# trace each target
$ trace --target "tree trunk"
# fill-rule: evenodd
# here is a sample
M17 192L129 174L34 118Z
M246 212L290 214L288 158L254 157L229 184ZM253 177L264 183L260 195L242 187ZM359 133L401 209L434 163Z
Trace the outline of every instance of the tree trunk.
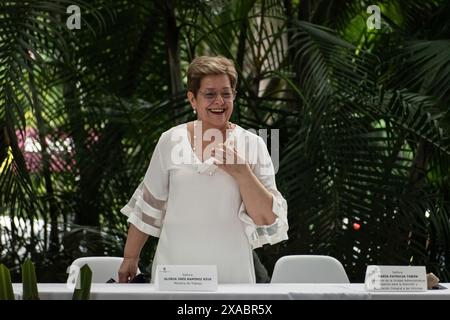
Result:
M36 86L31 64L29 64L30 70L29 75L30 87L32 95L32 102L37 124L38 135L38 139L41 146L42 168L46 192L47 203L46 204L46 208L49 212L50 218L50 237L49 250L50 254L56 254L59 250L58 220L58 213L57 208L55 205L55 198L54 191L51 179L51 171L50 173L51 160L46 139L48 131L45 123L42 117L42 111L37 91L35 90ZM31 221L32 225L33 221Z
M167 49L167 58L170 71L170 87L172 96L179 94L184 90L181 73L179 47L179 29L177 26L175 6L175 0L165 0L161 3L165 19L165 29ZM178 121L184 122L186 120L179 117L183 110L174 109L174 114Z
M88 226L99 226L99 208L96 200L98 192L97 185L94 181L102 172L93 167L96 165L87 159L95 159L95 155L91 158L92 151L88 150L86 144L88 136L83 114L77 92L75 80L70 79L64 83L63 92L65 108L67 113L74 145L77 172L73 173L79 176L79 182L76 195L74 200L76 205L76 215L74 221L76 224ZM71 66L71 70L76 70L76 58L73 54L65 64Z

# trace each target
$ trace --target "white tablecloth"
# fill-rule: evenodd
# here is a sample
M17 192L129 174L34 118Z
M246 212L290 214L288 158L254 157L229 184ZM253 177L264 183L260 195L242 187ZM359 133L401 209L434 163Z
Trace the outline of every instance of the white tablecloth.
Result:
M91 284L91 300L165 300L169 299L184 300L255 300L317 300L324 299L328 300L383 299L391 300L406 299L440 299L450 300L450 283L441 284L448 289L434 290L428 290L424 292L367 292L364 288L364 284L359 283L347 284L226 284L219 285L217 292L190 292L156 291L154 285L150 284ZM65 283L39 283L38 288L40 299L57 300L67 300L72 298L73 291L68 288ZM22 290L22 284L13 284L14 291L20 298Z

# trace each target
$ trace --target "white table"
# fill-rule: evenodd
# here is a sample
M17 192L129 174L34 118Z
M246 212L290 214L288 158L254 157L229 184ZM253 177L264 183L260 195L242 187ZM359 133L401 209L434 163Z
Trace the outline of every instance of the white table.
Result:
M434 300L450 300L450 283L442 283L448 289L434 290L428 290L424 292L367 292L364 288L364 284L359 283L347 284L221 284L216 292L192 292L156 291L153 284L123 284L113 283L111 284L91 284L91 300L362 300L376 300L380 299L391 300L427 299ZM39 283L38 287L39 297L44 300L68 300L72 298L73 291L68 288L65 283ZM13 284L14 293L20 298L22 291L22 284Z

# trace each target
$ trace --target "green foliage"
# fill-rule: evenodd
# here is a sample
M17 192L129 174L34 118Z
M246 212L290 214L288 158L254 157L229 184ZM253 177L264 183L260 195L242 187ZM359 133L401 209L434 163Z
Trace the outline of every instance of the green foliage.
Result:
M22 266L22 278L23 292L23 300L39 300L39 296L37 287L37 283L35 270L34 265L30 259L27 259Z
M246 128L280 129L280 162L276 183L288 200L290 229L288 242L258 250L261 260L270 271L277 258L286 254L329 254L342 261L352 281L363 281L366 264L422 264L445 281L450 280L450 234L449 143L450 115L449 22L450 2L437 0L415 1L400 0L378 1L383 13L381 30L367 30L366 23L368 1L169 1L72 1L44 2L34 1L9 1L0 3L0 154L0 256L10 265L20 266L26 256L32 256L40 281L65 281L65 268L77 257L93 255L121 255L127 228L126 218L119 212L141 180L160 134L175 124L192 119L183 88L187 64L195 56L202 54L220 54L234 59L239 73L238 94L232 120ZM82 29L70 31L65 27L66 7L69 3L81 6ZM143 252L143 271L150 264L156 241L152 239ZM20 269L12 269L13 280L18 280Z
M9 268L2 264L0 264L0 300L14 300L15 298L13 291Z
M92 278L92 272L88 265L86 263L80 270L79 276L80 278L80 288L75 288L73 295L72 300L89 300L90 298L90 293Z

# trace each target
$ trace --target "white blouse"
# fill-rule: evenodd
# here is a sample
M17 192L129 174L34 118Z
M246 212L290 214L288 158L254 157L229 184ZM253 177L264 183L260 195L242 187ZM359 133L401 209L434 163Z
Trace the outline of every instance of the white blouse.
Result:
M255 274L253 262L252 250L266 244L273 244L288 239L287 203L276 187L273 164L264 140L258 136L236 125L225 143L234 144L239 154L245 157L256 176L273 196L272 212L278 217L273 224L265 226L256 225L247 213L239 191L238 185L234 178L213 164L211 158L202 163L192 149L186 122L170 129L162 134L156 146L144 178L127 204L120 211L128 217L128 221L141 231L159 239L152 267L152 282L157 264L204 265L217 265L219 283L255 283Z

